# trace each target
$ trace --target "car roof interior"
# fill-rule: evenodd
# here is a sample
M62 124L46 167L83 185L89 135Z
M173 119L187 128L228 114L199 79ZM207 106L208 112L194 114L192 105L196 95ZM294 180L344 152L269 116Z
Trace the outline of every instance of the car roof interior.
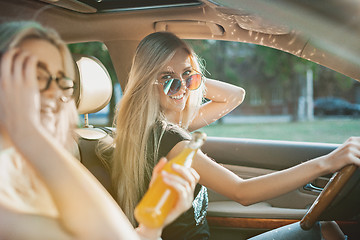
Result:
M36 20L48 26L55 28L68 43L96 41L104 42L108 48L122 88L124 88L134 51L139 41L148 34L157 31L170 31L185 39L211 39L233 41L257 44L270 47L284 51L305 59L313 61L358 80L360 79L360 45L358 41L360 26L359 2L353 1L326 1L326 8L322 1L272 1L260 0L256 1L240 0L158 0L154 1L138 0L17 0L9 1L1 0L0 5L1 21L22 19Z

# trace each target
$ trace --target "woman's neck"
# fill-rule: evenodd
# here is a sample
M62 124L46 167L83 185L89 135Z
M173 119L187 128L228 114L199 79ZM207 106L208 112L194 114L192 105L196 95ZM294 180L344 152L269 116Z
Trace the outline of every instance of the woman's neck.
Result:
M182 121L182 112L176 112L172 111L170 112L166 112L165 114L167 121L171 122L172 123L177 125L181 125Z

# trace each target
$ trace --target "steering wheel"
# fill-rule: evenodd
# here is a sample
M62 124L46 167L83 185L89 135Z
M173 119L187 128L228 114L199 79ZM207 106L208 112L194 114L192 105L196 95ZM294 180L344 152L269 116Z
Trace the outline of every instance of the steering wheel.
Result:
M334 199L343 187L348 181L357 169L357 165L348 165L343 168L339 171L334 174L329 181L323 190L319 195L310 208L304 216L300 222L300 225L303 230L307 230L311 229L321 214L329 205Z

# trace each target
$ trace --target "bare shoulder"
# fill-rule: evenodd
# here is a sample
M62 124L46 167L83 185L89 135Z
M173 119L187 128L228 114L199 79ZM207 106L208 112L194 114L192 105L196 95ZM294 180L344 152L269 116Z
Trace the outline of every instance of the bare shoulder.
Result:
M178 142L170 151L167 155L167 159L171 159L178 155L187 145L189 141L190 140L185 140Z

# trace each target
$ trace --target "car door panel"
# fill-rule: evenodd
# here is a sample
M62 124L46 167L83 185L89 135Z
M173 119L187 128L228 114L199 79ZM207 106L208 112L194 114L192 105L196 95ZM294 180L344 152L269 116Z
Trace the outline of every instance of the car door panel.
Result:
M294 216L301 218L305 212L305 210L316 198L317 194L309 193L301 188L276 198L271 199L264 202L246 207L238 203L232 204L233 201L209 189L209 215L217 216L221 216L221 211L217 210L221 207L225 210L231 207L232 210L229 209L226 216L237 217L235 216L258 217L266 217L257 212L256 206L262 209L261 212L264 212L264 215L268 213L274 218L293 218ZM275 172L275 171L230 165L222 165L239 176L245 179L270 173ZM287 217L283 215L283 211L289 212L291 208L297 213ZM297 211L302 209L303 211ZM301 215L298 214L301 212Z
M323 187L331 176L323 176L308 184L306 189L302 186L291 192L269 200L248 206L244 206L216 193L209 188L209 196L208 219L212 232L214 232L212 239L216 239L218 235L229 234L229 229L241 229L246 232L244 239L260 231L274 228L300 220L304 215L316 198L320 191L316 188L311 186ZM334 150L338 145L334 144L263 140L234 138L209 137L201 150L217 162L244 179L250 178L274 172L291 167L305 161L328 153ZM239 231L234 231L234 239L242 239L239 234Z
M219 163L267 169L276 170L281 170L293 166L310 159L326 154L330 152L340 145L336 144L316 143L287 141L269 140L264 140L240 138L209 137L202 148L202 150Z

